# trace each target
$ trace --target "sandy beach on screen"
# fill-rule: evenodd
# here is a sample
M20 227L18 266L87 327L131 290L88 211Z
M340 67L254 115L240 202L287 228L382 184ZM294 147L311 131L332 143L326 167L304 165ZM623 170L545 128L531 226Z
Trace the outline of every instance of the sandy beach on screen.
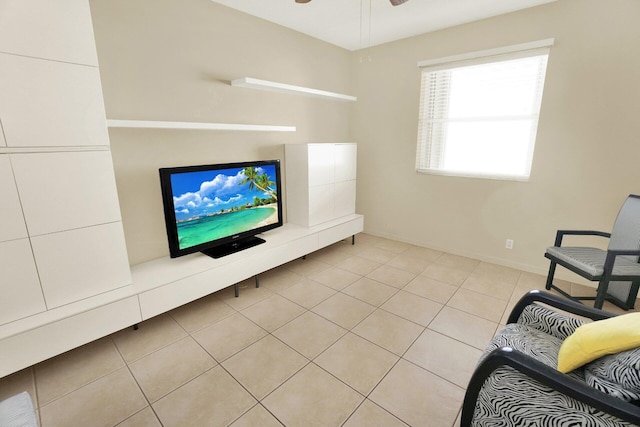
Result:
M275 208L273 214L259 223L258 223L256 227L260 227L271 224L276 223L277 223L278 219L278 213L277 204L273 203L273 204L266 205L254 207L257 208Z

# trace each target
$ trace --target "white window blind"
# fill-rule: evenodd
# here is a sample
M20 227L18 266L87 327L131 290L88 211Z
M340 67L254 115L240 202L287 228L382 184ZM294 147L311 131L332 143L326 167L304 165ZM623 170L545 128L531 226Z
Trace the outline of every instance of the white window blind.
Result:
M420 63L422 70L421 98L416 163L417 172L492 178L527 180L530 173L549 50L553 40L533 43Z

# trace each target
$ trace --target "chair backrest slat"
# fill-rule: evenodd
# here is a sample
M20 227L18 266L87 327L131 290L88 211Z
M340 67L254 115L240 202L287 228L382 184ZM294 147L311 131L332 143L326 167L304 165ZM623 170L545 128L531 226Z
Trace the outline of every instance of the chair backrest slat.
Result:
M609 249L640 249L640 196L636 195L629 195L620 210L613 226L609 243ZM638 256L628 256L628 258L634 261L638 261Z

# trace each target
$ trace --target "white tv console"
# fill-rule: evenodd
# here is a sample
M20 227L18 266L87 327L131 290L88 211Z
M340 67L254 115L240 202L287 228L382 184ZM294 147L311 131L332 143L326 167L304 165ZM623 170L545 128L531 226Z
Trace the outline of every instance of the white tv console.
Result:
M282 227L263 233L266 243L217 259L198 253L172 259L167 256L132 266L132 284L89 298L0 326L0 378L64 352L143 321L301 257L363 231L364 216L352 214L311 227L307 227L288 223Z
M353 214L312 227L305 227L287 223L282 227L266 232L261 236L267 241L262 244L215 260L203 254L172 259L165 257L131 267L134 286L138 293L142 319L147 319L247 279L361 232L363 228L364 219L362 215Z

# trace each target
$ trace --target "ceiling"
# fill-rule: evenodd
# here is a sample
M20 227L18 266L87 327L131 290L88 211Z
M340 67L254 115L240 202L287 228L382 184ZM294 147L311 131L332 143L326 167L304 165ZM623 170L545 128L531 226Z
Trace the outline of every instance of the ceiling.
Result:
M403 4L395 7L387 0L315 0L302 5L292 0L212 0L212 1L289 28L352 51L441 29L552 2L557 0L410 0Z

